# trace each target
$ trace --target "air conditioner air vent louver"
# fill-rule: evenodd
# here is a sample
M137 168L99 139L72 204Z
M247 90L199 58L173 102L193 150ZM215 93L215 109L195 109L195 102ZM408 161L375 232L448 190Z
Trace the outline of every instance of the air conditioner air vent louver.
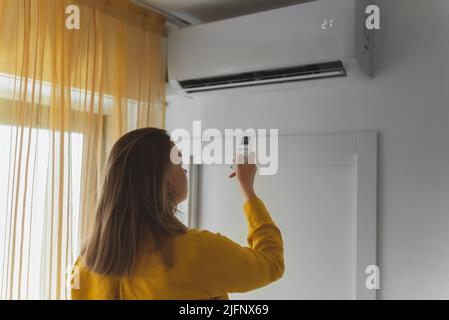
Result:
M188 93L214 90L238 87L253 86L257 85L270 84L326 78L348 76L341 60L328 62L312 64L274 69L240 73L221 76L185 80L179 81L180 86Z

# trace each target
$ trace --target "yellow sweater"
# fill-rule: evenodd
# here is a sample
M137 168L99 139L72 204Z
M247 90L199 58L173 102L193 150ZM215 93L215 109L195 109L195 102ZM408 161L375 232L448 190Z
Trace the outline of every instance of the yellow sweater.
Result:
M91 271L83 264L81 255L76 261L74 278L72 282L71 295L73 299L164 299L168 300L187 299L229 299L228 293L245 292L265 286L279 279L284 273L283 243L280 231L269 214L263 202L258 198L252 198L244 203L243 207L248 227L248 233L247 240L250 247L243 247L223 235L205 230L189 229L187 233L177 236L174 241L174 265L172 269L166 270L159 255L151 254L140 263L133 274L121 278L106 276L101 276Z

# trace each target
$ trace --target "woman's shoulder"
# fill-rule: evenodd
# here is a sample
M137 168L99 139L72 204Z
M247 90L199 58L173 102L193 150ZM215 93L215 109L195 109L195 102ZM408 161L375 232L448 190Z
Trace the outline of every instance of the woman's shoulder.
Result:
M188 238L198 239L201 238L203 239L208 238L212 238L223 237L223 235L219 232L214 232L206 229L192 228L190 230L189 228L185 235Z
M230 246L234 246L237 244L235 242L221 233L205 229L193 228L187 231L183 238L181 238L179 242L183 245L189 247L188 250L198 251L201 255L205 251L215 250L219 250L223 248L227 248Z
M183 234L177 238L178 247L183 247L183 250L196 251L203 249L207 249L211 247L211 246L215 246L217 242L222 242L222 240L226 240L228 239L219 232L214 232L206 229L194 228L190 228Z

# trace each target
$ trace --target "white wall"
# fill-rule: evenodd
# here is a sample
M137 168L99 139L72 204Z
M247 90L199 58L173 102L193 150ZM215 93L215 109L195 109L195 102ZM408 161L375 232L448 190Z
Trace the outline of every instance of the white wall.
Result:
M380 132L379 153L379 263L381 270L381 288L379 297L385 299L442 298L449 299L449 0L388 0L381 3L381 30L376 36L377 76L368 83L303 90L299 89L292 90L240 91L235 94L223 94L191 100L187 99L174 99L167 110L167 126L169 130L180 127L191 129L193 120L202 120L203 127L223 129L228 128L279 128L280 134L334 132L361 130L376 130ZM206 187L220 193L219 184Z

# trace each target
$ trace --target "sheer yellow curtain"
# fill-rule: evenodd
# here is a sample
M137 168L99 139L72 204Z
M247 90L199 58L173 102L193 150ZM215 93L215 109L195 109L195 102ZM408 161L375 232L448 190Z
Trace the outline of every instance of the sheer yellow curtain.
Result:
M144 10L125 0L0 0L0 252L1 284L0 299L66 299L69 292L66 287L67 271L79 253L81 243L87 235L92 221L105 158L114 141L125 132L135 128L149 126L165 128L165 65L163 39L164 17L154 12ZM80 29L66 29L66 20L74 11L65 12L69 5L76 5L80 14Z

